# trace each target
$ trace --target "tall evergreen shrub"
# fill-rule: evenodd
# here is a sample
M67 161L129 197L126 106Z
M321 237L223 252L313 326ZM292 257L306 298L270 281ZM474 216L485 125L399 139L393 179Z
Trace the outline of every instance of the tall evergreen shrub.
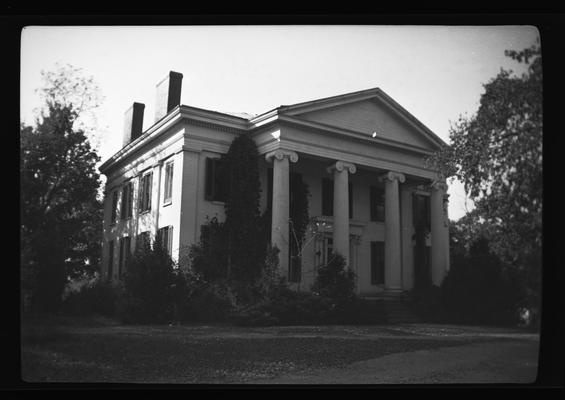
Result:
M226 217L225 226L227 232L228 252L228 280L249 282L260 276L265 254L264 238L261 236L259 203L261 191L260 187L258 163L259 155L255 142L246 135L242 134L234 139L225 158L229 175L229 187L228 196L225 206Z

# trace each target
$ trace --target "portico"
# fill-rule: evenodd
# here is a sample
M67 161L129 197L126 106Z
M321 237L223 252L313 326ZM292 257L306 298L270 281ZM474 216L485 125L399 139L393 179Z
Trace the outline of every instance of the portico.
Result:
M325 233L326 237L331 239L332 251L340 253L352 269L358 274L362 274L362 270L370 269L370 260L365 251L358 252L359 247L366 245L365 241L371 241L372 230L383 227L384 257L384 281L374 292L397 293L412 289L414 285L414 258L413 253L412 196L416 192L421 193L427 190L430 198L432 224L430 233L432 265L430 280L436 285L440 284L448 267L448 234L445 210L446 184L430 180L422 185L422 179L415 179L397 171L383 171L341 160L317 160L318 167L312 169L310 155L288 150L279 149L266 154L265 158L273 170L272 220L271 231L272 244L279 249L279 266L281 274L288 277L289 266L288 257L290 237L289 226L289 207L290 199L289 182L292 169L305 170L314 176L325 173L333 179L333 217L321 217L328 223ZM380 224L368 221L362 210L357 210L364 202L359 200L359 193L368 191L355 182L353 200L356 211L354 218L350 218L348 189L352 178L358 172L360 167L367 187L372 183L383 185L385 197L384 206L384 221ZM317 191L311 198L311 203L320 202ZM300 168L302 162L308 162L307 166ZM306 254L304 262L309 262Z

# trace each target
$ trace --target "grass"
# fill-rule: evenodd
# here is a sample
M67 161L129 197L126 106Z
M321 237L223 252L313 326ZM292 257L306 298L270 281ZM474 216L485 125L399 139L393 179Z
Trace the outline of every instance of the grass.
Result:
M146 325L142 326L125 326L106 319L37 317L22 321L22 379L27 382L115 382L138 383L244 383L253 379L274 377L280 374L316 368L338 367L357 361L381 357L388 354L462 344L462 340L486 340L482 339L427 338L388 335L381 337L377 335L367 336L362 333L381 328L363 327L296 327L246 328L217 325L171 326Z

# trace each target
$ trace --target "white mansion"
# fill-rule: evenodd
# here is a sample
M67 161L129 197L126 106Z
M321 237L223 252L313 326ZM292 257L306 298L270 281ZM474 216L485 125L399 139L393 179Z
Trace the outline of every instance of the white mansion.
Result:
M259 167L262 191L261 206L264 211L270 202L272 208L271 241L278 246L281 272L302 289L308 289L315 276L316 267L324 263L333 250L341 252L356 275L357 294L368 296L406 291L423 282L441 283L449 267L449 244L446 183L438 180L437 172L426 167L424 159L445 143L381 90L377 88L275 108L257 116L210 111L180 104L182 75L172 71L158 84L155 123L146 130L142 129L144 105L136 102L126 113L123 147L99 168L106 175L103 260L103 273L115 279L123 272L125 260L140 240L162 239L173 258L178 259L180 250L199 241L201 228L211 217L224 218L221 186L215 176L216 162L228 149L234 137L240 134L249 135L256 143L260 154ZM318 232L303 250L302 262L298 269L289 265L289 181L298 175L310 190L309 213L318 220Z

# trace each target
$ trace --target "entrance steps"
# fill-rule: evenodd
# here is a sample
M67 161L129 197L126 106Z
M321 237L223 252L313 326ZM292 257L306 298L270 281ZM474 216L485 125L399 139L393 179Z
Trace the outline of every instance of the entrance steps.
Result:
M383 305L386 317L388 323L393 324L398 324L417 323L422 322L420 318L413 313L410 306L410 296L404 292L384 292L382 293L368 296L364 296L364 300L381 301Z

